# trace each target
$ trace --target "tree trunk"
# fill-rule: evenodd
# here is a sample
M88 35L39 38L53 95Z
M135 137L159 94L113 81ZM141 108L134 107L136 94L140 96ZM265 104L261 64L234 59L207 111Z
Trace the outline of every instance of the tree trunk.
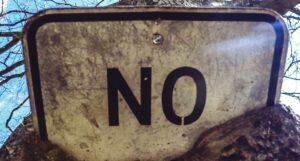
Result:
M203 133L195 144L194 148L182 156L173 161L239 161L243 160L272 161L297 161L300 157L300 133L298 116L294 115L289 108L279 105L275 106L267 107L255 110L233 119L223 124L210 129ZM20 126L0 151L0 161L76 161L76 160L64 152L58 147L49 143L41 142L36 134L33 130L31 120L27 119L24 126Z
M237 7L258 7L271 9L277 12L282 15L293 9L296 5L300 3L300 0L247 0L233 0L229 1L223 0L120 0L120 2L116 4L118 5L122 5L141 6L149 6L153 5L160 6L182 6L186 7L205 6L214 6L214 4L219 3L220 6Z

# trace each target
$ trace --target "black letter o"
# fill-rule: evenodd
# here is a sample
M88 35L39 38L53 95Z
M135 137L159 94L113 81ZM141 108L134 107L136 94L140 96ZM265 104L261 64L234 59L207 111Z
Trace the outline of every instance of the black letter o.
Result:
M162 99L163 111L167 119L171 122L177 125L181 125L182 120L183 118L183 124L186 125L190 124L196 121L201 115L203 111L205 105L206 99L206 85L205 80L201 72L195 69L196 68L186 67L181 67L172 71L167 77L164 83L162 95ZM197 92L195 105L193 110L192 113L187 116L183 117L177 116L174 110L172 97L175 84L180 77L182 77L183 76L188 76L192 77L196 85ZM188 97L190 96L185 96Z

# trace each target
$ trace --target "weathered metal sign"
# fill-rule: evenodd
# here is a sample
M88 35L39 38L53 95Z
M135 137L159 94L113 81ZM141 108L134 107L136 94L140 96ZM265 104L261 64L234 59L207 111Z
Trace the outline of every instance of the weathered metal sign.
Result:
M169 160L184 153L190 149L203 131L252 109L275 104L278 100L280 91L287 43L287 33L283 22L279 16L270 10L254 9L224 9L142 8L105 8L97 9L49 10L38 14L26 25L23 42L25 53L27 74L35 124L42 138L58 145L79 159L89 161L112 160Z

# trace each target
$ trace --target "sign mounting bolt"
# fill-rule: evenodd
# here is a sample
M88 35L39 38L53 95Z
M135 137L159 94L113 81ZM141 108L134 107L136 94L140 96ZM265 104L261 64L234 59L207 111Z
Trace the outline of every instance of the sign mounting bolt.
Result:
M162 45L163 41L164 40L162 35L158 33L154 33L153 36L152 41L153 39L153 44L158 45Z

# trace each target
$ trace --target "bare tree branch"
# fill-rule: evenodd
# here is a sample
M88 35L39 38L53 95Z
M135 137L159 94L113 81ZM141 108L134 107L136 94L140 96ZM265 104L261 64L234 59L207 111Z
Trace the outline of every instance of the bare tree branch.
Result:
M22 32L0 32L0 37L14 37L20 39L21 39L22 35Z
M285 18L290 19L300 20L300 17L295 17L297 16L288 15L290 16L284 16Z
M6 121L6 128L8 128L12 133L13 131L9 125L10 120L11 120L14 113L16 111L22 107L26 102L26 101L30 98L28 97L22 101L18 106L14 108L10 114L8 119Z
M8 50L19 42L19 39L17 38L13 38L11 41L2 47L0 49L0 55Z
M103 0L101 0L94 6L97 7L103 2L105 1Z
M28 19L28 17L24 17L26 18L23 18L13 23L5 23L1 24L0 22L0 27L7 26L7 27L11 27L23 22L27 21Z
M284 93L280 93L294 98L296 98L299 102L300 100L300 93L292 92L282 92Z
M290 79L298 81L300 80L299 78L290 77L288 76L284 76L284 78Z
M16 14L14 13L19 14L32 14L30 15L35 14L34 12L30 12L25 10L10 10L10 11L3 13L0 14L0 17L2 17L6 16L10 14Z
M78 7L78 6L70 4L71 3L68 3L64 0L62 1L64 2L58 2L54 0L45 0L45 1L54 3L54 4L67 6L75 8Z
M293 60L296 58L291 58L293 59L289 64L289 65L285 71L285 76L286 74L291 68L292 67L295 65L298 65L296 64L300 63L300 60Z
M294 9L293 7L290 11L295 14L300 16L300 10L294 7Z
M19 61L15 63L1 71L0 72L0 76L2 76L12 71L16 68L24 64L24 61L22 60L20 61Z
M21 72L23 73L15 74L11 75L6 77L5 78L4 80L0 81L0 86L1 86L6 83L13 79L18 78L20 78L24 76L25 74L25 72Z

